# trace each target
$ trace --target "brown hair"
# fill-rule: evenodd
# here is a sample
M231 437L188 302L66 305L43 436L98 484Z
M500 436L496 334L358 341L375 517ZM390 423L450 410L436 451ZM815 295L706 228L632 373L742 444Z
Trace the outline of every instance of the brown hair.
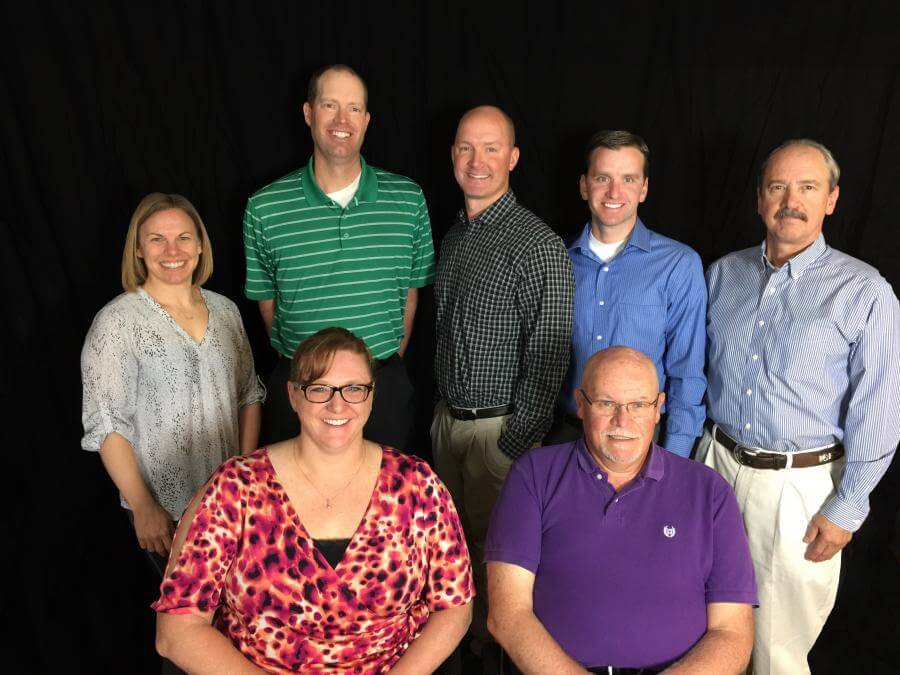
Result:
M633 147L640 151L643 156L643 172L644 178L649 178L649 148L644 139L636 134L622 130L603 130L594 134L588 141L585 148L584 159L586 166L586 172L590 171L591 159L593 152L600 147L612 150L618 150L624 147Z
M311 76L308 83L307 96L307 102L311 105L315 102L319 94L319 82L322 76L330 72L343 72L351 75L358 79L362 87L364 95L363 105L368 108L368 90L365 82L358 72L348 65L339 63L324 66L315 71Z
M371 380L373 371L372 358L368 348L362 340L346 329L338 327L330 327L321 330L301 342L296 349L291 362L290 381L297 384L308 384L313 382L323 375L330 367L337 352L345 351L360 355L364 358Z
M157 212L170 209L181 209L193 222L200 242L201 252L198 263L192 274L192 283L198 287L208 280L213 270L213 256L211 243L204 224L193 204L181 194L168 194L155 192L149 194L142 199L133 213L127 233L122 260L121 274L122 286L126 292L133 292L147 280L147 269L144 260L137 255L139 229L144 222Z

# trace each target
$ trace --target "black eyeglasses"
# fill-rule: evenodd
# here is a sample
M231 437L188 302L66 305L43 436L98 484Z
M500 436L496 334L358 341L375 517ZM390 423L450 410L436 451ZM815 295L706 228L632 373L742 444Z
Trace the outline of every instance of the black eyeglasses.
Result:
M624 403L620 403L613 401L599 399L595 400L591 400L583 389L579 389L579 391L585 399L597 412L600 416L611 417L618 413L620 408L624 408L635 419L644 419L654 416L659 399L659 393L652 402L644 401L636 401Z
M346 402L352 404L363 403L374 389L374 385L370 384L349 384L337 387L321 384L304 384L292 383L296 389L303 391L305 397L309 402L316 403L326 403L332 400L335 393L340 393L342 399Z

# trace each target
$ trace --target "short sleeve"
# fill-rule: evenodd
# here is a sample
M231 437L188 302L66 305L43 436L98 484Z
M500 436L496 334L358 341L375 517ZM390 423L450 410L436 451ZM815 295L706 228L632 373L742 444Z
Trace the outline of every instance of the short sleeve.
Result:
M529 456L526 455L513 464L504 483L501 493L494 507L485 544L485 562L503 562L516 565L536 574L541 559L542 511L541 502L533 480L533 466Z
M410 278L410 288L416 288L423 287L433 283L435 274L435 259L431 225L427 205L424 196L420 190L418 209L416 216L416 227L413 245Z
M151 605L155 611L173 613L205 613L214 611L218 606L226 576L237 554L238 546L243 530L243 487L247 482L234 458L223 464L213 475L206 487L186 535L184 543L176 561L162 582L159 599Z
M95 318L86 337L81 356L81 370L83 390L82 411L82 420L84 432L80 446L85 450L98 451L109 433L115 432L127 439L131 444L135 444L134 414L136 409L137 395L138 361L132 345L130 325L126 312L112 306L106 306Z
M419 521L426 529L427 578L423 590L423 599L431 612L469 603L475 594L471 563L464 535L455 506L447 489L431 469L422 463L420 471L421 509Z
M713 559L711 571L706 580L705 591L706 603L726 602L758 605L755 576L747 539L737 501L730 487L724 480L716 475L718 485L714 495L715 505L713 519Z
M248 202L244 215L243 230L246 264L245 294L248 299L255 300L266 300L274 298L276 293L276 286L274 277L275 269L270 263L267 245L262 230L262 223L256 215L252 197Z

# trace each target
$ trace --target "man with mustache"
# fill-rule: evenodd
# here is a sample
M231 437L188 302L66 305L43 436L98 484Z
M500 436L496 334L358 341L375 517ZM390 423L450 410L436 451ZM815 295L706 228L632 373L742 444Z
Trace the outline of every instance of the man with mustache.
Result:
M763 245L726 255L708 269L708 427L698 446L698 459L719 471L733 486L743 513L759 584L752 671L758 675L809 673L807 657L835 602L841 551L869 513L868 496L889 466L900 436L900 308L892 288L876 269L826 245L822 232L824 217L833 213L839 194L839 168L828 148L813 140L800 139L784 142L764 160L758 182L758 211L767 228Z
M641 672L740 673L748 662L752 640L752 606L756 601L753 567L734 494L722 477L702 465L666 451L651 440L664 398L653 361L638 350L618 345L595 353L586 363L580 389L576 390L577 412L583 423L584 437L578 441L531 450L512 466L494 512L486 545L490 602L489 627L518 667L525 673Z
M262 429L266 440L279 440L298 434L298 419L288 400L287 387L291 358L299 342L326 327L344 327L363 339L375 360L376 403L365 429L365 438L405 451L410 450L414 410L414 392L402 359L412 331L418 288L433 282L434 256L429 214L421 188L409 179L368 165L360 153L370 116L367 106L367 88L361 77L346 64L324 66L311 76L303 114L311 133L314 149L309 163L257 191L249 198L243 222L247 269L245 295L257 302L272 345L281 358L270 378Z

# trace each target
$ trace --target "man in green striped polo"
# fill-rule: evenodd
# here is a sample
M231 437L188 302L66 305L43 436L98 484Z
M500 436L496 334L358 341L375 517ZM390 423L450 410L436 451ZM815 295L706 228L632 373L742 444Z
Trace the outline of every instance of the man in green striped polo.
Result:
M413 390L401 358L408 344L417 302L417 289L434 281L434 254L429 216L422 190L410 179L369 166L359 153L369 121L366 84L351 67L331 64L313 73L303 111L315 147L309 163L255 192L248 201L243 224L247 270L245 295L257 302L273 348L282 356L270 379L263 433L268 440L279 440L297 433L299 422L287 399L290 359L299 341L328 326L343 326L364 340L375 358L375 404L365 431L366 438L403 450L410 449L414 405Z

